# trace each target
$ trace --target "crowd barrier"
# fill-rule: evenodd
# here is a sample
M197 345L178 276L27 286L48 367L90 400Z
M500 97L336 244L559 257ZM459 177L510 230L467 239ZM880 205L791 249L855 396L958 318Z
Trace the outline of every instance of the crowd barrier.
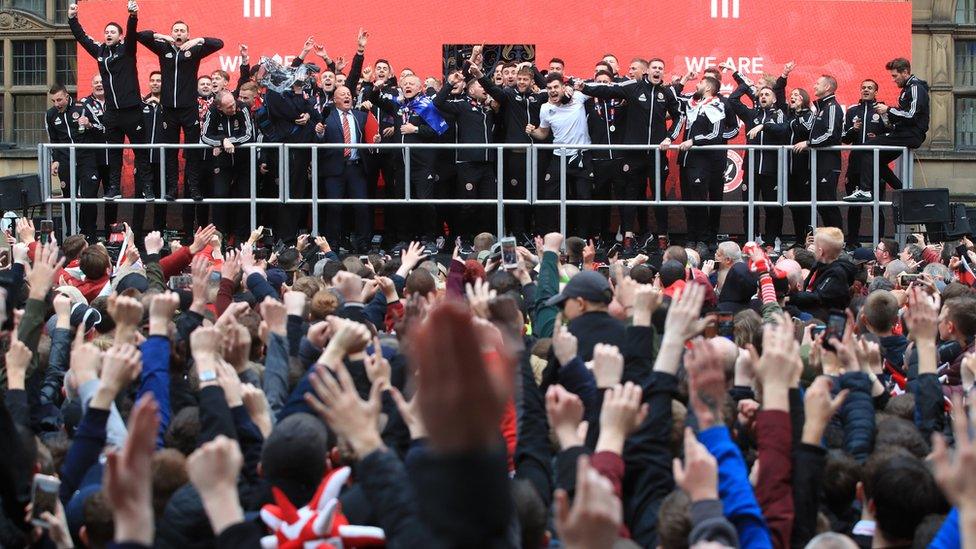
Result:
M896 171L909 189L913 184L912 152L904 147L851 145L810 149L810 201L789 201L788 154L793 146L735 144L700 146L694 150L777 151L777 201L756 201L753 169L756 156L749 154L743 172L746 200L698 201L668 199L662 192L661 163L668 161L661 147L638 145L588 145L587 150L650 151L654 155L653 198L642 200L575 200L567 197L566 176L566 157L555 155L552 160L560 162L560 199L546 200L538 199L539 151L579 147L560 144L382 144L252 143L238 147L247 150L250 157L249 198L205 198L203 204L249 204L251 230L257 226L257 204L334 204L338 205L369 204L492 205L496 207L497 234L505 234L504 208L513 205L546 205L559 207L560 230L566 235L567 223L567 207L622 206L721 206L748 208L745 230L748 241L756 237L755 208L765 206L810 207L811 223L817 226L817 206L856 206L872 208L872 242L879 241L879 215L881 207L890 206L892 202L879 200L880 179L878 161L880 150L895 150L903 152L896 162ZM289 151L303 149L342 149L347 148L378 150L392 149L408 151L412 148L448 150L475 149L493 149L497 150L496 199L421 199L412 197L410 178L411 170L410 154L404 154L404 198L328 199L320 197L317 184L311 185L309 198L291 198L289 162L278 162L278 198L261 198L257 196L258 169L257 156L259 150L274 150L279 158L288 158ZM874 166L872 202L817 201L817 154L823 151L857 151L872 151ZM52 192L51 158L54 149L68 149L70 166L75 166L77 150L132 149L155 149L159 151L160 187L157 197L165 196L166 154L177 154L180 149L210 149L206 144L58 144L44 143L38 145L38 171L42 180L44 202L49 217L55 204L68 205L75 213L79 204L108 202L103 198L82 198L78 196L77 170L71 170L66 197L55 197ZM526 195L520 198L504 198L504 150L524 149L530 161L526 162ZM311 180L318 181L319 159L317 154L311 154ZM319 234L319 208L311 208L312 223L311 234ZM147 203L143 198L122 198L110 202L125 204ZM69 232L76 233L78 216L74 214ZM185 198L166 203L198 203ZM668 150L676 150L678 145L670 145Z

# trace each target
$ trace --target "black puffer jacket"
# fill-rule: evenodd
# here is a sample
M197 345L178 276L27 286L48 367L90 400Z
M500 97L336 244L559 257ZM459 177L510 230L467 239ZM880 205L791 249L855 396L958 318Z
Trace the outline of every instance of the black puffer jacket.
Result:
M840 416L843 427L844 449L860 463L865 461L873 449L875 429L875 418L873 401L871 395L872 382L864 372L848 372L841 376L839 382L839 390L848 389L849 393L840 411Z
M819 319L826 320L828 314L831 309L845 309L850 301L850 287L857 269L856 265L845 259L839 259L829 263L816 263L804 283L804 291L793 294L789 297L789 302L802 311L810 314Z

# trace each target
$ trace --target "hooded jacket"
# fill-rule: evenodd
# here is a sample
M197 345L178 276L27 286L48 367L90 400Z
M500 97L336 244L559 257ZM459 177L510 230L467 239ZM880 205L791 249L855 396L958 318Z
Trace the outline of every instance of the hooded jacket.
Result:
M826 319L829 311L833 309L843 309L847 307L850 301L850 287L858 267L846 259L838 259L830 263L816 263L804 283L804 290L793 294L789 297L790 303L801 310L821 319Z

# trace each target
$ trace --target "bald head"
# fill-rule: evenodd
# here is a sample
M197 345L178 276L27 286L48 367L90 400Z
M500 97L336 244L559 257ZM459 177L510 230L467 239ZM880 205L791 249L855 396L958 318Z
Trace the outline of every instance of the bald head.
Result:
M336 107L340 110L345 112L348 111L352 108L352 94L349 88L345 86L338 86L335 91L333 97Z
M816 536L808 542L804 549L857 549L858 545L847 536L833 532L827 532Z
M228 116L233 116L237 111L237 102L232 93L226 90L223 90L217 94L215 103L218 105L218 109L224 114Z

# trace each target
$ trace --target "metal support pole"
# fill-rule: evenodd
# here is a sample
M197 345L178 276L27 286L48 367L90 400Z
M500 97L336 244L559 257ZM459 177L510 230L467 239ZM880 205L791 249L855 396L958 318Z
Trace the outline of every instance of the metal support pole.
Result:
M257 147L251 147L249 151L250 168L249 187L250 185L249 196L250 198L249 209L250 231L253 232L257 226L257 206L256 202L257 188L257 173L258 169L256 161L257 155Z
M879 150L874 148L873 153L873 205L872 228L872 244L875 245L880 241L879 228L879 212L880 208L879 201L879 179L880 175L879 156ZM856 238L860 235L851 235Z
M654 185L654 202L656 203L660 202L663 198L661 191L661 185L662 183L660 179L661 169L661 149L656 146L654 150L655 160Z
M279 165L279 172L280 176L279 185L279 197L282 202L286 203L290 197L290 147L286 144L282 144L281 149Z
M503 156L504 148L500 146L497 149L496 182L497 203L496 210L496 233L500 239L505 234L504 217L504 175Z
M160 147L160 194L158 195L161 199L165 199L166 193L166 147ZM178 150L174 153L178 155L179 151ZM186 178L184 174L184 182L186 182ZM183 158L187 158L185 154Z
M810 167L811 171L810 184L810 211L810 220L811 227L815 228L818 226L817 211L816 205L817 201L817 161L816 150L811 148L810 151L811 162Z
M561 234L566 235L567 233L566 197L566 174L566 155L560 155L560 198L559 211L560 223L559 225Z
M409 147L404 149L404 153L405 180L404 185L405 201L410 203L411 195L411 163Z
M312 221L311 234L318 237L319 230L318 185L318 159L317 148L311 148L311 197L312 201L311 206L311 217ZM334 243L338 247L339 243Z
M748 179L747 198L749 205L747 215L747 231L748 241L755 241L755 208L754 204L755 200L754 177L754 158L753 149L748 149ZM768 216L766 222L768 225Z
M71 204L71 234L78 234L78 220L79 214L76 202L77 198L76 194L77 190L77 172L76 149L72 146L69 150L69 162L71 171L69 184Z
M537 185L538 184L537 177L538 170L536 168L538 161L538 149L532 147L526 154L530 155L526 162L526 198L530 204L534 203L537 197L538 192Z

